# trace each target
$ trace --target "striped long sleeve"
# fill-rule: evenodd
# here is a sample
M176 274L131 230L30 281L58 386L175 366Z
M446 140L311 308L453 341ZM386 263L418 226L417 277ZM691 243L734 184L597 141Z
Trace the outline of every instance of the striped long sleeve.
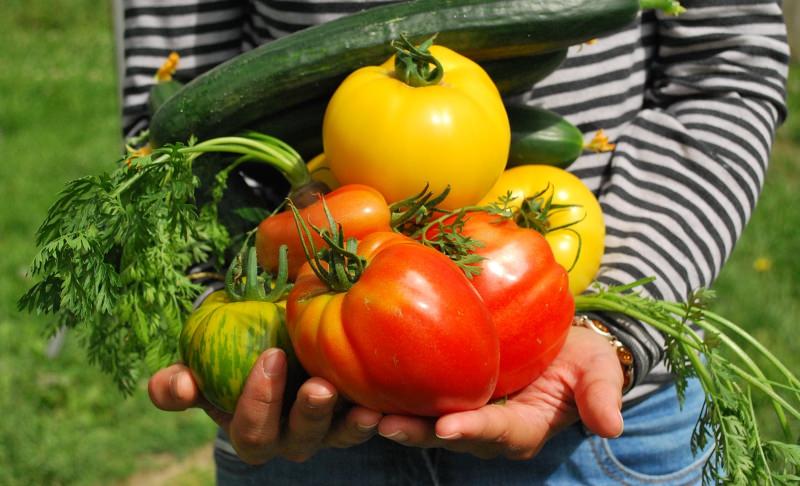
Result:
M118 44L124 47L119 57L123 112L122 117L123 134L131 137L147 127L147 96L157 70L172 50L177 52L181 57L175 79L185 82L244 51L293 32L371 7L396 1L392 0L329 1L309 0L281 1L275 0L113 0L120 19L116 34Z
M117 30L117 43L122 46L120 61L123 133L128 136L133 135L146 128L148 123L147 101L150 87L155 83L154 76L157 70L172 51L178 52L181 57L175 79L186 82L214 66L241 53L243 41L245 3L237 0L173 0L166 2L155 0L115 0L120 24Z
M576 120L587 132L603 127L617 144L613 154L583 157L572 169L594 189L603 208L607 226L606 251L598 281L608 284L628 283L651 275L657 279L645 289L652 297L682 301L692 289L709 286L716 278L750 217L762 186L774 133L786 115L785 96L788 56L785 27L778 2L730 0L682 1L688 12L676 18L648 14L627 31L599 41L607 44L596 54L586 46L551 80L527 101L544 103ZM657 332L629 319L606 316L606 320L635 351L639 384L627 399L635 399L670 378L661 361L663 340ZM581 75L602 66L594 75Z
M785 27L778 0L681 0L687 11L679 17L666 17L648 10L629 26L594 43L572 47L563 65L528 93L510 101L551 108L578 126L588 140L601 127L617 145L614 152L582 155L569 169L583 180L601 201L607 224L606 250L598 280L606 284L628 283L648 275L657 279L645 289L652 297L683 301L689 291L712 284L750 217L762 186L775 130L786 115L785 96L788 56ZM168 7L155 0L123 0L124 125L127 134L146 126L146 93L156 69L172 49L183 56L177 77L186 80L240 52L299 29L382 3L387 1L254 0L228 1L173 0ZM670 379L662 362L663 341L656 331L636 321L609 315L603 317L635 354L637 387L625 398L632 401Z

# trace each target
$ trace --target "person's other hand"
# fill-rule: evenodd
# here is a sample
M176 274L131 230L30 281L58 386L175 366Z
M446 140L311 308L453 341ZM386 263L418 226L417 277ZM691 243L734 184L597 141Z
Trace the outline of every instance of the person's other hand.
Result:
M180 411L199 406L225 431L240 458L248 464L261 464L275 457L281 457L294 461L305 461L322 447L348 447L362 443L374 435L381 416L378 412L357 406L345 411L335 410L338 398L337 390L328 382L320 378L311 378L299 387L296 399L287 417L282 421L281 412L284 400L293 399L284 395L287 372L286 356L282 350L273 348L264 352L253 367L233 415L224 413L214 407L203 398L188 368L179 363L160 370L151 377L148 388L150 397L155 406L165 411Z
M623 430L621 411L622 370L614 350L604 338L585 328L573 327L560 354L542 375L529 386L511 396L503 403L490 404L476 410L451 414L434 419L394 415L383 417L378 428L380 434L405 445L421 447L440 447L459 452L466 452L481 458L504 456L511 459L528 459L536 455L547 440L566 427L580 419L587 428L600 436L609 438L619 436Z

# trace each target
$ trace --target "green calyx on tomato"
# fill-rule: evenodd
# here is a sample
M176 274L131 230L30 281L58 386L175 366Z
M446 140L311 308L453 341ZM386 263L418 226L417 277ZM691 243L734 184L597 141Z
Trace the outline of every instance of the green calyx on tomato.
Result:
M592 191L575 175L561 168L545 165L522 165L506 170L480 203L484 205L505 205L513 212L525 213L518 216L523 225L537 226L543 231L557 262L569 271L570 288L573 295L578 295L590 286L598 272L604 252L605 225L601 206ZM558 209L544 212L530 211L538 205L540 208L550 206ZM528 201L525 209L521 210L524 201Z
M501 96L492 80L479 64L451 50L439 45L424 46L429 54L413 53L411 60L397 68L394 55L380 65L365 66L349 74L336 90L328 102L323 120L322 137L325 156L333 175L341 184L360 183L377 189L390 204L408 198L427 183L436 194L449 185L451 189L443 205L450 210L476 203L491 187L505 168L511 139L509 120ZM416 54L422 71L439 62L443 66L420 74L420 86L409 85L397 73L416 70ZM421 49L405 47L406 53Z
M309 266L317 277L333 291L343 292L349 290L362 274L366 263L364 259L356 253L357 247L357 240L353 238L346 239L341 224L337 223L322 197L321 202L327 222L328 227L314 227L312 232L295 205L289 200L288 205L293 215L304 253ZM314 232L321 237L326 247L322 249L317 249L314 240Z
M226 273L226 290L231 300L236 302L245 301L258 301L274 303L283 298L288 291L288 261L287 257L288 249L286 245L282 245L279 250L277 275L273 278L271 274L259 274L256 247L250 247L247 251L247 260L243 262L242 253L238 254Z
M533 229L542 235L557 231L568 231L575 235L577 243L573 261L567 268L568 272L572 270L579 260L582 243L582 235L573 228L585 218L585 214L563 221L558 226L553 225L553 216L559 212L569 212L575 209L581 209L581 204L559 204L554 202L553 188L549 184L544 189L522 200L519 208L514 215L514 220L520 227ZM500 199L500 204L507 205L513 196L509 195Z
M360 184L346 184L324 195L325 207L323 207L322 194L315 194L314 203L302 208L294 198L289 198L305 224L311 227L325 227L329 222L327 212L341 225L341 233L347 237L359 239L375 231L389 231L391 217L389 207L383 195L371 187ZM286 210L267 217L259 224L255 238L259 262L266 271L275 272L278 267L278 248L282 245L287 245L289 279L294 280L300 267L306 262L306 256L296 224L293 212ZM317 232L311 232L312 240L317 247L322 247L325 243Z
M414 46L402 33L400 39L392 42L392 47L396 50L395 61L395 77L412 87L417 87L435 85L440 82L444 74L444 69L440 61L433 56L429 51L430 46L432 45L436 35L431 37L418 46ZM430 64L434 64L434 70L430 69Z
M497 333L487 308L462 271L446 256L403 235L390 231L374 232L358 241L354 238L345 239L342 229L326 208L327 222L325 228L306 224L297 209L291 206L308 257L287 300L287 327L298 358L309 373L329 380L350 400L381 412L433 416L480 407L488 401L495 387L499 363ZM313 242L312 231L320 236L326 246L318 249Z

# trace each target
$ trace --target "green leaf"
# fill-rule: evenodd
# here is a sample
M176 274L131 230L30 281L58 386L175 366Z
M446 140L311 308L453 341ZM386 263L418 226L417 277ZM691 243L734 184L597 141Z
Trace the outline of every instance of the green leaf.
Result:
M248 223L257 224L261 222L271 214L267 209L258 207L245 207L243 208L238 208L233 212Z

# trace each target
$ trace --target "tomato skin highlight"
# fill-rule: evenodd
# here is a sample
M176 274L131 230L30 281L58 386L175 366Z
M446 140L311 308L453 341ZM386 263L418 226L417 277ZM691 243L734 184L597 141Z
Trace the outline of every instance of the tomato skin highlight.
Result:
M373 188L359 184L349 184L338 188L324 196L324 201L335 220L342 225L345 236L358 239L376 231L390 231L391 214L385 198ZM259 263L263 269L273 273L277 270L279 249L281 245L288 245L289 274L290 280L294 280L300 267L305 263L306 258L292 211L283 211L264 219L259 225L255 240ZM321 200L299 210L301 217L309 226L324 227L328 224ZM312 231L315 247L320 248L325 244L316 232Z
M546 240L536 231L518 226L514 221L484 212L470 212L465 217L461 233L483 243L472 252L485 258L479 264L481 272L473 276L471 282L483 299L491 314L497 330L500 344L500 372L492 399L503 397L523 388L535 380L555 358L564 343L574 315L574 301L570 292L567 272L555 260Z
M495 388L500 358L497 334L490 314L479 295L458 267L445 256L397 233L382 232L369 235L360 244L358 253L367 259L367 265L359 280L345 293L331 293L306 264L301 271L287 301L287 327L298 358L309 373L329 380L350 400L381 412L425 416L435 416L478 408L487 402Z
M429 52L443 64L444 76L440 82L431 86L412 87L395 77L394 56L379 66L368 66L354 71L339 86L329 102L323 121L323 141L325 156L336 179L343 183L363 183L376 188L392 203L416 194L428 184L431 191L438 194L450 185L451 192L441 207L451 209L475 203L490 189L505 167L510 145L510 126L500 94L489 76L478 64L444 47L433 45Z
M604 252L605 224L601 207L595 196L578 177L561 168L545 165L522 165L506 170L479 204L490 204L510 191L515 198L509 205L518 209L524 199L545 190L544 197L552 196L553 204L575 205L575 207L550 213L547 221L549 226L553 228L571 223L570 230L560 230L549 232L545 235L557 262L569 271L570 289L573 295L578 295L588 288L594 280L599 270ZM576 256L580 248L580 254L576 262Z

